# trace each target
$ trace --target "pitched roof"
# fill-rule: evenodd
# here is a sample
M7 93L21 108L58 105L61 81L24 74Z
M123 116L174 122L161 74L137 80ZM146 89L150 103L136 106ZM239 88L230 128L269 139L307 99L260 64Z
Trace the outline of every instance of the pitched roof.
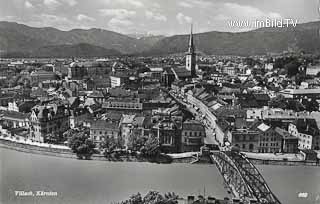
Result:
M30 115L14 111L0 111L0 115L2 115L2 117L9 119L13 119L24 120L28 118L29 116Z
M176 68L172 68L173 73L175 74L177 78L181 79L182 78L187 78L191 77L191 72L184 67L174 67Z
M95 120L97 121L93 121L91 125L91 129L103 129L105 130L109 129L118 130L118 124L113 122L108 122L104 120Z
M271 127L263 123L262 123L256 128L262 131L263 132L264 132L270 129Z
M298 138L292 135L287 131L278 127L275 128L275 132L276 132L284 138L282 139L298 139Z
M205 129L201 122L194 120L188 120L184 122L183 123L183 130L198 131L205 131Z

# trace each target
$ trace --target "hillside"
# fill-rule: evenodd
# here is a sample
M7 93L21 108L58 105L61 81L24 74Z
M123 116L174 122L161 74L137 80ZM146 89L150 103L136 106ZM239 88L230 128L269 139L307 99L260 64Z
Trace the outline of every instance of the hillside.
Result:
M276 53L288 50L301 50L312 53L316 52L320 52L320 36L319 34L320 22L312 22L298 25L296 28L288 27L290 28L263 28L252 31L236 33L224 32L219 32L215 31L211 32L195 34L194 36L196 48L198 52L202 52L207 54L226 55L252 55L265 54L271 52ZM174 36L162 39L147 51L143 54L163 54L185 52L187 49L188 35L180 35L178 36Z
M31 27L21 24L9 22L0 22L0 53L3 56L29 56L31 52L33 56L60 56L62 52L67 52L66 56L73 54L84 56L92 56L95 54L99 56L116 54L116 52L124 54L157 55L162 55L176 53L182 53L186 51L189 35L177 35L169 37L159 36L143 37L138 39L114 32L101 29L90 29L88 30L76 29L68 31L63 31L53 28L37 28ZM300 24L296 27L282 28L263 28L252 31L235 33L214 31L210 32L195 34L194 37L197 52L206 54L227 55L256 55L270 53L277 53L289 50L300 51L304 51L308 53L320 53L320 36L319 31L320 25L320 21Z
M10 52L34 50L38 49L42 47L54 45L73 45L83 43L89 44L102 47L109 49L114 49L119 51L123 53L132 53L140 51L146 48L147 45L142 41L114 32L101 29L90 29L88 30L76 29L68 31L63 31L53 28L36 28L16 23L8 22L0 22L0 46L1 50L5 50L6 52Z

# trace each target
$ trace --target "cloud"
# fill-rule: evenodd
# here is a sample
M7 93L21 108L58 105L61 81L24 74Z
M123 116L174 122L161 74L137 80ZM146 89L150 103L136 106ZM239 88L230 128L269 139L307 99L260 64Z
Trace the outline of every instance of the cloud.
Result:
M270 18L281 18L281 16L279 13L271 12L265 12L255 7L247 5L240 5L236 3L224 3L223 5L222 12L223 10L223 15L229 17L229 19L252 19L257 20L255 19Z
M105 16L109 16L119 19L124 19L128 18L133 17L136 15L136 12L131 10L123 9L101 9L100 10L99 9L100 15Z
M65 3L72 7L78 4L77 0L62 0L63 2L64 3Z
M153 5L152 6L155 8L160 9L161 7L161 5L159 3L155 2L151 4Z
M136 11L124 9L99 9L100 15L107 17L111 17L111 18L108 23L108 27L113 30L119 32L128 31L133 24L133 23L131 19L132 18L136 16Z
M182 1L178 3L179 6L187 8L191 8L195 7L191 4L187 2Z
M130 29L129 27L133 25L133 22L127 19L123 19L113 18L108 22L108 27L112 30L118 32L124 32Z
M192 23L192 18L183 14L184 13L178 13L176 16L176 18L179 23L180 24L184 24L188 23L188 24Z
M31 20L26 21L28 22L24 22L22 23L26 23L31 26L40 27L49 27L47 26L53 27L64 30L68 30L73 27L80 27L81 25L74 22L68 19L67 17L48 14L43 13L43 14L31 16Z
M62 2L60 2L56 0L45 0L43 1L44 5L45 5L50 9L55 9L62 4L60 3Z
M28 1L25 1L24 5L27 9L34 8L33 4L27 0Z
M211 1L205 0L180 0L178 4L179 6L187 8L192 8L197 7L204 8L208 8L214 5L213 4Z
M133 7L136 8L140 8L144 7L144 5L141 1L137 0L102 0L104 4L110 6L110 5L117 6L118 9L120 5L121 6L123 7L123 6L131 8Z
M137 8L141 8L144 7L144 4L141 2L137 0L118 0L123 4L128 4L133 6Z
M76 18L77 18L78 21L94 21L97 20L93 18L83 14L78 14Z
M152 19L158 21L165 21L163 22L167 21L167 17L159 13L155 13L151 11L145 11L145 15L147 19Z

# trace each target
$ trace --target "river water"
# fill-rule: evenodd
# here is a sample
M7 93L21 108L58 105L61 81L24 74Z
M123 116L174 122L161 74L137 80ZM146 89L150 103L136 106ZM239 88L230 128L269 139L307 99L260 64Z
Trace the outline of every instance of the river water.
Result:
M138 192L145 194L151 189L162 192L174 192L183 197L190 195L196 195L203 194L204 190L206 194L220 198L228 196L223 184L223 180L217 169L214 165L166 164L134 163L123 163L92 161L83 161L24 153L6 149L0 148L0 204L26 204L30 203L35 204L99 204L110 203L127 199L131 195ZM266 166L258 166L270 187L276 194L283 204L320 204L320 197L317 202L316 200L320 195L320 167L314 167ZM51 196L41 197L33 196L23 197L15 196L15 191L48 191L57 192L58 196ZM299 192L307 192L309 197L302 199L297 196Z

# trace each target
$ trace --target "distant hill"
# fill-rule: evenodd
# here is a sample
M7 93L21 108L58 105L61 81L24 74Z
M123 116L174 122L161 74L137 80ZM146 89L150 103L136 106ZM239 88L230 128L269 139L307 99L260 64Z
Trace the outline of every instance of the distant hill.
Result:
M124 54L157 55L161 55L177 53L181 53L186 52L189 35L178 35L169 37L159 36L152 36L142 37L138 39L114 32L101 29L90 29L88 30L76 29L69 31L63 31L53 28L48 27L44 28L36 28L12 22L0 22L0 55L5 56L27 56L31 55L48 56L60 56L64 51L66 56L73 54L84 56L92 56L95 54L99 56L112 55L118 52ZM296 27L282 28L263 28L252 31L236 33L214 31L210 32L195 34L194 38L197 52L206 54L227 55L256 55L270 53L277 53L288 50L299 51L304 51L310 53L320 53L320 34L319 36L320 21L300 24Z
M31 56L44 57L70 57L74 56L83 57L94 57L113 56L117 56L122 54L118 51L113 49L108 49L101 47L83 43L79 44L73 45L58 45L42 47L31 53Z
M254 55L270 53L277 53L289 50L302 50L309 53L320 52L320 36L319 31L320 25L320 21L308 23L300 24L296 27L282 28L263 28L252 31L236 33L224 32L218 32L216 31L196 34L194 35L196 50L207 54L226 55ZM185 52L187 49L188 35L178 35L176 36L168 37L159 41L148 50L143 53L145 54L150 54L154 55Z
M9 22L0 22L0 50L3 50L7 52L21 52L38 49L42 47L56 45L73 45L83 43L89 44L106 48L107 49L114 49L119 51L122 53L134 53L146 49L148 45L143 42L143 41L114 32L101 29L90 29L88 30L76 29L69 31L63 31L53 28L48 27L44 28L37 28L31 27L21 24Z

